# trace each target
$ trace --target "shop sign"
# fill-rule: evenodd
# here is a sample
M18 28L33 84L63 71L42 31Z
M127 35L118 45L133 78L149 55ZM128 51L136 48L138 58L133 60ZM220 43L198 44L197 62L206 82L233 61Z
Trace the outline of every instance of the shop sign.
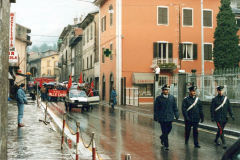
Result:
M17 63L18 61L18 53L15 51L9 51L9 63Z
M16 25L16 13L14 12L12 13L10 13L10 33L9 37L10 37L9 41L9 45L10 49L13 48L15 48L15 39Z

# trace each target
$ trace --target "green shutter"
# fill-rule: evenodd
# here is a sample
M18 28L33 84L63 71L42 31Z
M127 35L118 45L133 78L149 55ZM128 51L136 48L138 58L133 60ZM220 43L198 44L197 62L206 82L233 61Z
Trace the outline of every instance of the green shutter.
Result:
M187 25L187 10L185 8L183 11L183 17L184 15L183 20L183 24L186 25Z
M212 27L212 11L208 11L208 26L211 27Z
M159 57L158 56L158 52L157 47L158 49L158 43L153 43L153 58Z
M179 43L179 59L183 59L183 44L181 43Z
M203 26L207 26L207 11L203 11Z
M158 24L162 24L163 22L163 8L160 8L159 6L158 11Z
M193 59L196 60L197 60L197 44L193 44Z
M192 10L188 10L188 25L192 25Z
M103 33L103 17L101 20L101 25L102 31Z
M167 8L164 8L162 9L163 11L163 24L168 24L168 18L167 15L168 17Z
M169 43L168 46L168 58L173 58L173 43Z
M209 44L208 47L208 60L212 60L212 44Z
M208 60L208 45L204 44L204 60Z

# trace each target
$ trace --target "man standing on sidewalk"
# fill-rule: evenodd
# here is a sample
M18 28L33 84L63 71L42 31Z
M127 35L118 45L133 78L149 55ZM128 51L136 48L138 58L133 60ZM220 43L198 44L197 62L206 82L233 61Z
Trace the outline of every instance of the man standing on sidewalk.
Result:
M227 113L228 111L234 122L234 117L230 102L227 96L223 96L223 90L224 86L218 86L217 89L218 95L214 98L212 99L210 111L211 113L211 118L212 122L216 121L218 129L218 131L216 135L216 139L214 141L215 144L220 145L220 143L218 140L219 136L221 139L223 144L223 148L226 149L227 147L223 131L226 124L228 120Z
M162 134L160 137L161 141L161 143L163 146L164 144L165 150L169 150L169 147L168 136L171 131L172 127L172 123L174 120L174 114L177 120L179 117L179 115L175 100L175 98L171 95L169 93L170 86L166 84L162 88L162 94L156 98L154 109L154 121L158 121L159 122L161 126Z
M18 127L23 127L24 125L22 122L23 115L24 111L24 104L27 104L27 100L24 90L25 86L26 85L22 83L17 92L16 98L18 107Z
M184 98L182 104L182 112L184 117L185 123L185 144L188 144L189 139L191 130L192 125L193 126L193 130L194 144L196 148L200 148L201 146L199 145L198 138L198 124L201 118L201 123L203 123L204 119L203 109L201 103L201 102L197 96L196 98L196 91L197 87L196 86L192 86L188 88L189 90L189 96Z
M117 103L117 97L116 99L117 95L115 87L113 87L113 91L112 89L110 97L111 99L113 104L111 106L114 110L114 105L118 104Z

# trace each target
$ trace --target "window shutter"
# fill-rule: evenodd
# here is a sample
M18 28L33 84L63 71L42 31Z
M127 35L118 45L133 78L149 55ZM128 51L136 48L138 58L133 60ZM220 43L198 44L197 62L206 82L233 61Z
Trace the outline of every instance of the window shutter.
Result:
M184 16L183 19L183 24L186 25L187 25L187 10L185 8L183 11Z
M173 43L169 43L168 46L168 58L173 58Z
M203 11L203 25L206 26L207 26L207 11ZM204 44L204 46L205 46L205 45Z
M211 60L212 60L212 45L211 43L208 47L208 59Z
M102 33L103 31L103 19L102 17L101 23Z
M164 9L159 7L158 10L158 24L162 24L163 22L163 18L162 9Z
M104 18L104 32L106 29L106 15Z
M167 8L163 8L162 11L163 9L163 24L168 24L167 12Z
M188 25L192 25L192 10L188 10Z
M210 26L211 28L212 24L212 11L209 11L208 14L208 26Z
M193 59L196 60L197 60L197 44L193 44Z
M204 60L208 60L208 45L204 44Z
M181 43L179 43L179 59L183 59L183 44Z
M158 53L157 46L158 48L158 43L153 43L153 58L156 58L158 54L156 53Z

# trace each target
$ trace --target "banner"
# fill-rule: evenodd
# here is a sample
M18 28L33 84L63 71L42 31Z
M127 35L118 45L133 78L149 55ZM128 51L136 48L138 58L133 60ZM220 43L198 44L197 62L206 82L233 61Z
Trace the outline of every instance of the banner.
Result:
M15 51L9 51L9 63L17 63L18 61L18 53Z
M9 39L10 37L9 42L9 47L10 49L15 48L15 40L16 26L16 13L14 12L12 13L10 13L10 32Z
M68 90L53 90L52 89L48 90L49 92L49 96L54 97L66 97L67 91Z

